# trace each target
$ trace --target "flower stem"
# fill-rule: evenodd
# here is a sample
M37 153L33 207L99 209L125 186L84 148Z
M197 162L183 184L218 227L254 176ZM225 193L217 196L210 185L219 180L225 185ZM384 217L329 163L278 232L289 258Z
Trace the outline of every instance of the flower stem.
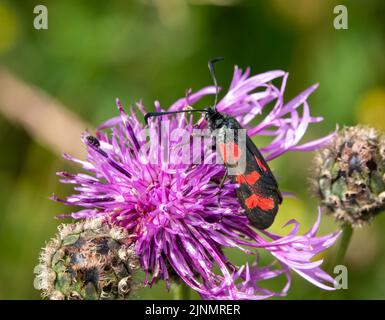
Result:
M330 270L331 274L334 274L334 270L335 266L340 265L344 263L345 256L348 249L351 238L353 233L353 229L351 225L346 223L344 224L343 224L341 228L342 234L339 245L338 250L334 258L330 259L330 261L327 265L326 270ZM329 295L330 291L323 290L320 294L320 298L321 300L325 300L330 298Z
M180 283L182 284L176 285L173 289L173 293L175 301L176 300L189 300L190 298L190 288L186 285L184 283Z
M334 265L333 267L337 265L343 264L346 253L353 233L353 229L351 225L346 223L342 226L342 236L341 238L339 247L335 258Z

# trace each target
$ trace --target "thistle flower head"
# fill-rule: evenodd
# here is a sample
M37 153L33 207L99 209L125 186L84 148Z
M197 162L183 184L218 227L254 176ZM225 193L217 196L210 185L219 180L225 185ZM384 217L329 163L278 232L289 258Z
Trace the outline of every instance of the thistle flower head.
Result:
M138 268L139 264L132 247L126 245L127 239L126 231L117 227L112 227L102 223L101 218L90 221L81 222L74 224L63 224L58 228L59 232L42 251L40 258L40 263L35 269L36 274L35 287L42 291L42 295L54 300L73 299L80 300L109 299L126 299L131 296L134 290L138 285L133 278L135 272Z
M151 285L162 278L169 285L175 274L204 298L258 299L285 294L290 286L290 269L321 288L332 289L333 279L319 268L322 261L310 261L314 256L327 248L335 242L338 234L316 237L319 222L305 235L298 234L298 223L292 220L293 229L283 237L264 231L259 232L253 229L239 204L235 191L238 186L227 179L222 187L218 184L226 172L224 166L216 163L195 161L198 157L207 160L206 150L201 146L197 146L198 153L190 155L182 146L189 143L194 130L193 117L183 114L153 119L146 128L138 120L136 110L132 108L129 117L118 102L120 116L109 120L98 128L95 138L87 134L82 138L87 147L88 159L83 161L65 154L66 158L80 164L88 173L72 174L60 171L61 182L75 184L77 193L64 199L53 198L66 204L78 206L82 209L70 215L75 219L100 217L125 229L146 274L145 285ZM272 143L261 150L271 159L289 150L312 150L328 140L329 136L300 146L297 145L309 124L321 120L310 116L306 99L314 88L309 89L288 103L284 103L283 94L287 73L276 71L251 77L236 68L230 90L218 104L218 110L235 116L248 130L249 135L270 135L274 137ZM173 104L168 110L180 110L195 104L203 96L215 93L215 87L207 87L195 93L188 91L187 95ZM256 258L253 264L240 266L231 262L224 253L223 248L236 248ZM259 281L279 276L286 275L287 283L281 291L274 292L259 286ZM249 122L273 101L275 102L273 109L257 127L250 127ZM257 253L258 249L269 251L279 264L261 266ZM268 82L278 77L283 77L282 87L278 89ZM159 130L166 126L169 133L160 144ZM137 108L142 114L146 113L142 104L138 103ZM155 111L163 111L159 102L155 102ZM303 105L303 116L297 112Z
M329 212L333 214L336 219L350 224L355 227L365 224L372 220L373 216L380 211L385 209L385 135L381 134L374 129L362 126L348 127L340 131L331 142L317 153L315 159L315 174L312 180L316 194L321 198L323 207Z

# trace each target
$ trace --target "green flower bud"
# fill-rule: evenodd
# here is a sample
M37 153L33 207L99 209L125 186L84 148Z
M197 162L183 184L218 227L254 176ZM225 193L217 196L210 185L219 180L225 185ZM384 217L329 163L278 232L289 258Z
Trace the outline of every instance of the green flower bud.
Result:
M134 280L135 271L139 269L139 262L135 255L133 246L127 243L128 236L124 229L110 226L98 219L93 219L73 224L63 224L58 227L58 233L41 252L40 263L35 269L36 276L34 284L36 288L42 291L42 296L55 300L70 299L80 300L115 299L128 299L139 285Z
M311 180L315 193L321 200L321 205L338 220L348 223L355 227L361 226L371 221L374 215L385 209L385 135L378 132L374 129L363 126L343 128L326 147L318 151L315 157L315 173Z

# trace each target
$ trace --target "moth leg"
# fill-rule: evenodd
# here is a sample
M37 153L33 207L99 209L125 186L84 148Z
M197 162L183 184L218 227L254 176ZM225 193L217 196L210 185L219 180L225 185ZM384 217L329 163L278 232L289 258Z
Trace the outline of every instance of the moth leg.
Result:
M218 207L221 207L220 202L220 197L221 191L223 187L224 183L228 176L228 171L226 167L226 171L223 177L222 177L220 182L219 185L218 189L219 189L216 195L219 197L217 199L218 203Z
M220 183L219 184L219 189L223 189L222 188L224 184L224 182L228 176L228 170L226 167L226 171L224 175L221 179Z

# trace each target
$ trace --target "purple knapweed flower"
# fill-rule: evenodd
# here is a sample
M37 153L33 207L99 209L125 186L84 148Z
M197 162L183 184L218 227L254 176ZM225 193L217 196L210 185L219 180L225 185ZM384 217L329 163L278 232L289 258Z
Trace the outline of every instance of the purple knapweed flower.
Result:
M295 221L288 221L292 228L286 236L279 236L266 231L253 229L241 208L235 194L236 185L227 180L220 188L219 183L225 172L224 165L205 163L187 163L180 161L183 155L179 148L181 140L172 136L167 138L166 145L160 143L156 149L148 148L145 126L138 120L136 110L132 107L129 117L117 101L120 116L109 120L98 128L95 138L86 133L82 139L87 146L88 159L83 161L65 154L65 158L80 164L88 173L72 174L60 171L61 182L75 184L77 193L64 199L53 198L66 204L78 206L83 209L70 215L75 219L101 217L126 229L130 235L130 242L134 243L141 266L146 274L145 284L151 285L161 278L168 284L177 275L204 299L260 299L286 294L290 286L292 270L321 289L332 290L333 279L320 268L322 260L312 261L313 257L333 245L340 234L332 234L320 237L316 236L320 221L320 215L311 230L303 235L298 234L299 224ZM273 71L250 77L248 69L245 73L236 68L229 92L218 102L218 111L234 116L248 131L249 135L270 135L274 137L272 143L260 149L269 160L289 150L312 150L329 140L330 136L301 145L297 145L309 124L322 120L310 116L307 98L316 86L311 87L289 102L284 104L283 97L287 76L283 71ZM162 123L166 122L170 132L181 130L190 137L196 127L193 123L193 117L180 114L153 119L149 124L150 140L159 139L157 133ZM204 96L214 94L215 87L207 87L195 93L188 92L186 96L173 104L168 110L181 110L194 104ZM255 263L239 266L231 262L223 252L223 248L236 248L254 257ZM280 276L286 277L286 284L281 291L275 292L261 287L258 282ZM267 266L259 266L258 251L263 249L269 251L277 262ZM270 102L275 102L269 114L254 127L249 124ZM282 84L279 90L270 81L282 77ZM136 108L145 115L144 107L139 103ZM157 101L154 106L157 111L164 111ZM179 150L162 157L165 150ZM301 117L298 111L302 106L303 112Z

